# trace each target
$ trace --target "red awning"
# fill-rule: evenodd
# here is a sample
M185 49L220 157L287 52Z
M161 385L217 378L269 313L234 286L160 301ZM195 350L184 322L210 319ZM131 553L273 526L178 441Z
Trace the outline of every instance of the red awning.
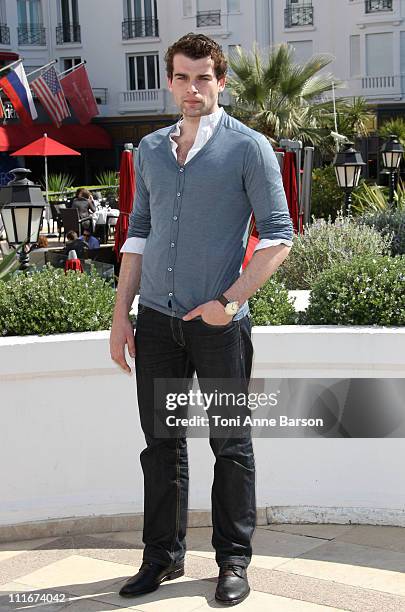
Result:
M4 51L0 51L0 61L14 61L18 60L20 56L19 55L18 53Z
M108 132L100 126L92 124L85 125L69 124L64 125L59 128L49 124L34 124L28 128L19 123L12 125L7 125L0 128L0 151L14 151L30 143L34 140L40 138L45 133L52 138L69 147L80 149L112 149L112 139Z

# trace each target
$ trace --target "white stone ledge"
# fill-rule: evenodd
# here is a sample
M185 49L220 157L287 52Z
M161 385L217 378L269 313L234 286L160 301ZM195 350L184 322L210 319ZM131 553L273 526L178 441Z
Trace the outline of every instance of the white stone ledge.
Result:
M143 508L143 477L138 456L145 445L138 414L135 378L124 373L109 359L109 331L43 336L0 338L0 424L3 435L0 447L0 489L2 496L0 511L0 527L39 521L63 520L67 517L99 517L141 513ZM358 439L282 438L256 438L254 442L257 471L257 507L271 509L271 520L339 522L364 522L375 520L380 524L402 524L400 514L405 506L405 488L400 486L405 458L405 447L401 438ZM278 327L254 327L252 337L255 351L253 376L257 378L304 378L405 377L405 328L314 326L282 326ZM209 511L214 459L207 439L190 439L190 509Z

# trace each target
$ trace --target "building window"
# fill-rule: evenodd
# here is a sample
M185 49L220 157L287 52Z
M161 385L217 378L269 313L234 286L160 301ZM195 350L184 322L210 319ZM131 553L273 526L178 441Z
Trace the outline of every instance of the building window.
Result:
M229 61L233 60L237 62L239 58L239 55L237 49L240 45L228 45L228 57ZM234 72L230 66L228 64L228 74L229 78L234 76Z
M78 0L59 0L58 5L58 25L56 29L56 34L57 44L72 43L81 43L81 34L79 22L78 5Z
M350 37L350 76L353 77L359 76L361 72L360 61L360 35L354 35Z
M6 8L5 4L5 0L0 0L0 44L10 45L10 31L7 25Z
M285 22L285 28L289 28L299 26L313 25L313 15L314 13L312 4L312 0L287 0L287 5L284 12Z
M134 55L128 56L128 70L129 90L136 90L160 89L159 60L158 54L149 54L147 55Z
M197 19L196 23L197 27L217 26L221 25L221 17L220 0L197 0Z
M287 43L293 48L294 54L294 62L301 65L306 63L313 55L313 40L304 40L302 41L293 41Z
M61 60L63 63L63 71L64 71L68 70L81 63L82 61L81 57L72 57L68 58L64 58Z
M192 16L193 12L193 7L192 0L183 0L183 17L187 17Z
M125 14L125 18L122 24L122 36L124 40L141 37L159 37L157 0L125 0L124 8Z
M228 8L228 13L236 13L240 12L240 0L228 0L227 4Z
M18 45L46 45L46 40L45 29L43 25L43 20L41 0L17 0L18 30Z
M366 62L367 76L393 76L393 34L390 32L385 33L367 34L366 37Z
M385 11L393 11L393 5L392 0L365 0L365 12L368 13L378 12Z

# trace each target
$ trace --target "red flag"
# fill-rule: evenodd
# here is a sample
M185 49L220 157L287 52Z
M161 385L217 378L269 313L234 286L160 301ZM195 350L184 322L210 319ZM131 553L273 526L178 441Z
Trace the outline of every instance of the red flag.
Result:
M59 80L65 95L72 107L77 118L82 125L89 123L93 117L99 114L98 108L88 77L84 64L60 79Z

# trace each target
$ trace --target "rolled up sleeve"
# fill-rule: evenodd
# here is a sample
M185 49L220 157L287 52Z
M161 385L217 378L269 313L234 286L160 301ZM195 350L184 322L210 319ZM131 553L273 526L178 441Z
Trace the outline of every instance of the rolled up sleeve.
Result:
M261 135L256 139L252 138L245 155L244 172L244 184L246 192L252 207L260 240L282 240L291 241L293 237L293 226L289 211L278 161L271 145L265 137Z
M135 161L135 177L136 189L133 207L129 219L129 225L127 237L132 238L136 237L146 239L150 232L151 227L150 206L149 193L142 176L142 147L140 142Z

